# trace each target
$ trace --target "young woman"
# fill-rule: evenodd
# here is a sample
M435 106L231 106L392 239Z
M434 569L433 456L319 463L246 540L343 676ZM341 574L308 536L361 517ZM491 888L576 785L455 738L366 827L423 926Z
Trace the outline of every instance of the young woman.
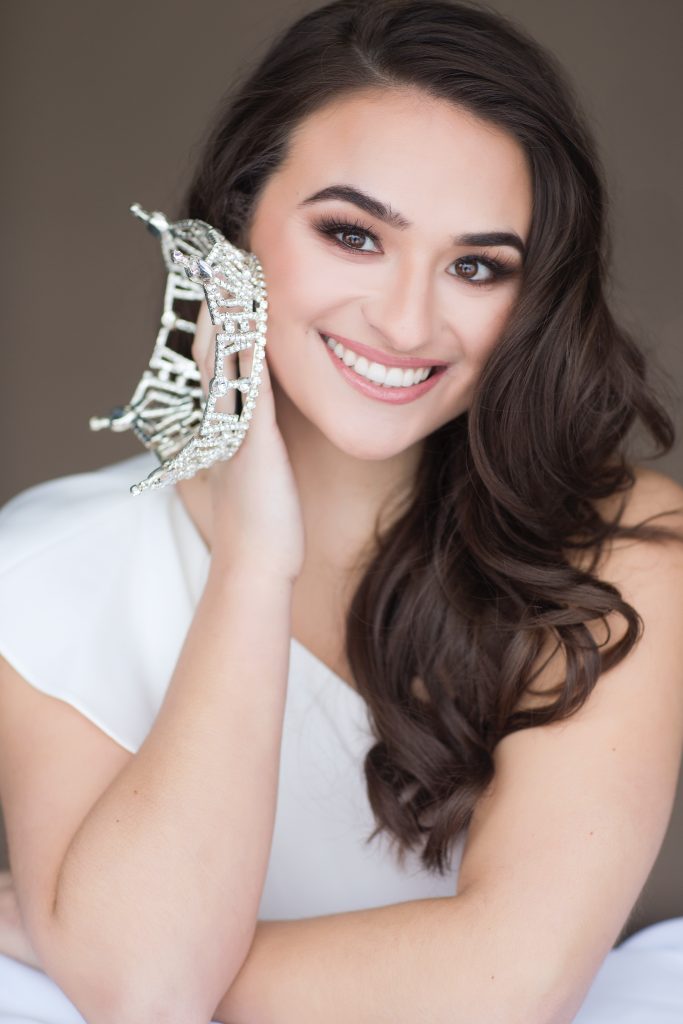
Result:
M683 1015L683 918L644 930L614 950L667 832L683 745L683 488L629 455L629 429L639 421L662 453L674 445L672 421L652 390L638 345L617 325L605 301L605 195L596 151L561 69L533 40L489 10L446 0L338 0L291 25L236 91L209 138L181 215L204 220L259 258L269 288L267 357L252 426L234 458L133 500L128 491L156 462L150 453L36 486L10 500L0 516L0 788L10 851L0 976L0 1019L200 1024L435 1022L555 1024L635 1020L666 1024ZM208 388L213 328L202 304L192 351Z

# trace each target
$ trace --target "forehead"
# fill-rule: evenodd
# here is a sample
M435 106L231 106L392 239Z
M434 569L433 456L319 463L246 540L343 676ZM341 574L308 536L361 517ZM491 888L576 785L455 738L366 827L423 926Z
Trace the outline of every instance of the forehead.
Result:
M332 183L353 184L390 205L419 227L445 226L450 233L488 228L513 229L525 238L530 224L532 201L531 178L524 149L510 134L451 102L411 89L373 90L337 98L303 120L291 135L287 158L280 172L296 191L298 199Z

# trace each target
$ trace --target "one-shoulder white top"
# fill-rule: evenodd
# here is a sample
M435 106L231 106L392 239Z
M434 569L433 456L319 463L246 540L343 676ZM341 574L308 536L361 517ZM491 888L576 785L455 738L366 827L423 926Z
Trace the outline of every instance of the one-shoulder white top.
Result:
M128 752L136 752L154 723L208 573L210 554L173 485L131 496L129 486L143 479L159 461L146 452L97 469L48 480L22 491L0 509L0 652L33 687L72 706ZM368 800L362 764L373 741L364 699L298 641L292 637L283 724L277 809L269 863L258 918L292 919L384 905L407 900L454 895L466 832L457 840L446 876L426 872L415 852L400 867L384 832L365 843L375 824ZM638 1021L647 1024L683 1024L683 917L646 928L609 954L576 1022ZM0 954L0 1024L31 1020L39 1024L81 1024L82 1017L46 975ZM618 963L626 961L629 948L642 967L638 1000L646 999L640 1016L628 1016L623 994L638 974L632 963L622 976ZM599 1016L586 1016L606 985L606 1001L618 999L618 1017L598 1005Z

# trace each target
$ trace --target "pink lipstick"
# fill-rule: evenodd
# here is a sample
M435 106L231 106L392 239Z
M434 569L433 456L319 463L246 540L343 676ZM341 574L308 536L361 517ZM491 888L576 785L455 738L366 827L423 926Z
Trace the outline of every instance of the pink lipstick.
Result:
M428 392L439 382L448 364L444 363L435 366L434 371L424 380L416 384L408 386L387 386L373 382L357 373L333 352L324 338L329 337L335 340L335 335L325 336L320 334L321 339L328 354L341 376L358 391L368 397L392 404L404 404L415 400ZM390 364L383 359L376 359L377 362L382 362L386 365L400 365L400 361ZM414 366L426 366L416 360L408 360Z

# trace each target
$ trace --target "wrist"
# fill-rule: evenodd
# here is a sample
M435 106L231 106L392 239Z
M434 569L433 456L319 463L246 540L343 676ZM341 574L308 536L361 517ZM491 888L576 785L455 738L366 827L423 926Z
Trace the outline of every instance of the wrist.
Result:
M296 578L276 565L256 562L252 560L238 560L232 559L228 563L212 557L207 580L207 586L218 587L230 587L235 585L247 588L280 588L285 591L290 591Z

